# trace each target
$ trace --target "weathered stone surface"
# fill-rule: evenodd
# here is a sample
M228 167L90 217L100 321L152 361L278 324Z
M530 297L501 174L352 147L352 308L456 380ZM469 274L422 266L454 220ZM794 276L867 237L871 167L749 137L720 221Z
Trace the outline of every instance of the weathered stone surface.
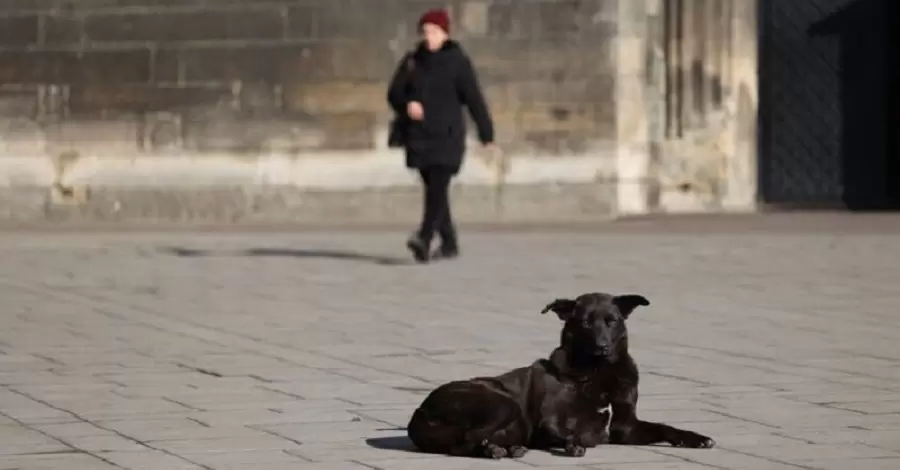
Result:
M70 87L68 99L69 111L75 114L99 114L105 112L147 112L175 110L205 105L214 104L230 93L223 90L195 87L178 87L164 88L141 84L129 84L113 86L94 83L75 86Z
M44 45L49 46L59 46L78 47L82 40L84 28L83 24L84 22L83 18L62 12L51 12L40 16L44 23L42 40Z
M283 98L284 104L288 109L305 112L314 115L338 112L368 111L375 113L382 113L386 105L386 87L381 81L376 82L358 82L354 84L343 82L293 83L283 88Z
M187 41L259 39L278 39L284 37L284 19L280 8L225 9L204 8L191 11L166 11L120 14L90 14L84 21L84 33L87 39L92 42L147 41L172 42Z
M373 112L358 112L336 113L321 115L319 120L322 126L326 139L322 144L325 148L341 150L366 150L373 149L376 145L374 131L376 123L376 117Z
M126 112L175 112L210 104L207 97L247 82L264 82L283 91L276 99L304 112L353 114L375 112L379 121L388 114L384 89L401 53L413 46L415 19L422 9L443 4L402 0L383 0L374 9L371 1L354 0L298 2L279 1L256 5L227 1L187 5L181 1L138 1L40 2L17 4L30 15L0 16L3 47L44 44L47 49L5 51L0 56L0 81L12 84L78 84L64 97L63 109ZM597 0L585 2L529 0L511 3L503 0L467 2L449 3L461 37L487 85L514 90L497 109L528 107L565 107L575 103L609 103L608 87L596 87L613 75L609 43L615 31L610 20L615 0ZM611 132L582 132L587 120L594 119L597 128L610 129L614 118L593 112L580 114L579 123L550 131L530 118L497 124L510 134L508 141L522 140L542 152L585 152L593 141L609 141ZM380 88L379 92L354 93L349 101L333 97L322 86L334 89L364 87ZM338 130L327 139L332 150L346 149L346 135L339 127L325 125ZM364 142L375 128L361 129ZM16 11L14 6L5 5L6 11ZM109 84L126 84L108 89Z
M62 148L88 150L92 153L98 152L102 153L113 152L130 151L138 146L138 142L141 123L139 117L132 115L118 115L108 119L99 118L71 121L48 125L45 129L46 142L52 146L57 146Z
M7 46L22 46L33 45L37 43L39 38L39 19L38 15L24 15L20 16L0 17L0 44Z
M235 81L265 81L273 84L282 83L287 77L284 72L286 67L305 54L306 49L301 46L288 44L270 46L248 45L226 45L207 47L185 47L163 48L156 55L154 79L158 82L179 83L212 83L229 84Z
M622 203L645 210L748 208L754 204L753 147L747 144L756 107L755 59L728 46L739 35L728 28L740 23L733 8L720 9L729 21L715 20L717 9L687 8L678 20L689 26L695 17L708 19L695 34L709 46L696 68L684 60L697 59L696 41L683 43L666 22L661 1L591 0L329 0L245 2L230 0L186 3L182 0L36 0L29 2L9 0L0 8L0 120L6 127L0 147L10 157L34 156L43 159L25 167L10 164L0 169L0 182L29 186L46 174L44 162L56 152L73 146L87 158L101 154L118 154L119 162L100 161L79 175L93 183L131 185L158 180L159 174L136 162L126 181L91 176L98 173L123 174L116 166L126 158L180 157L195 164L190 175L204 173L207 158L231 159L244 166L215 171L241 176L198 178L192 176L179 180L227 191L237 181L247 184L247 161L308 158L337 162L303 169L304 174L330 175L347 170L350 159L364 163L367 173L346 178L360 187L385 178L397 183L402 157L384 152L386 127L391 115L385 99L387 82L400 57L416 43L415 19L426 7L447 6L453 18L454 32L473 60L494 115L499 151L515 167L526 169L515 176L526 185L572 184L581 196L592 180L601 180L632 188L614 193L606 186L588 198L601 214L630 211ZM701 140L684 134L681 112L694 106L694 95L707 107L692 132L710 136ZM576 200L563 197L551 199L576 206L544 211L575 216L583 212ZM476 186L489 184L495 170L483 167L472 179ZM722 145L715 159L699 157L710 141ZM712 110L729 116L722 128L710 124ZM170 190L185 196L198 188L173 185ZM686 186L688 203L671 202ZM82 129L85 136L71 136L59 129ZM678 133L662 136L660 128L679 128Z
M0 52L0 81L7 84L66 83L97 83L146 82L150 79L150 64L151 52L145 48L124 49L126 50L77 52L61 51L8 51Z
M318 121L301 116L296 116L292 119L284 118L258 118L239 114L227 109L211 109L204 113L190 116L185 122L185 146L200 152L229 152L253 156L275 150L290 154L305 150L320 149L329 136Z
M156 222L203 223L279 223L376 225L380 224L413 223L421 216L422 190L416 187L365 189L354 191L319 191L272 185L260 190L226 186L204 189L181 190L175 189L93 189L86 203L74 206L48 204L49 192L36 188L16 188L14 192L0 192L0 214L9 220L23 222L39 222L43 220L62 223L105 222L127 222L150 223ZM614 213L615 187L609 183L574 185L508 185L500 190L491 186L457 186L452 191L454 217L463 222L482 222L589 221L606 220Z

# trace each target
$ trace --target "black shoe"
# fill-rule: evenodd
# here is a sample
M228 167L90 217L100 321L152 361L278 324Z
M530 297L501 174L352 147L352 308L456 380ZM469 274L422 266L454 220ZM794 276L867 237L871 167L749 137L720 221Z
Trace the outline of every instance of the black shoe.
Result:
M431 254L431 258L435 260L445 260L457 258L459 255L459 250L455 247L450 247L442 246Z
M417 235L413 235L408 240L406 244L407 248L411 251L416 261L420 263L427 263L429 260L429 245Z

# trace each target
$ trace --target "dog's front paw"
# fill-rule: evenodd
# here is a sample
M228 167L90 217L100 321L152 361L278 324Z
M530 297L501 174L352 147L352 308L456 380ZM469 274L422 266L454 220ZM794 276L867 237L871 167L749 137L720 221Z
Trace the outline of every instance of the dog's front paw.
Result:
M676 447L691 448L713 448L716 444L714 440L706 436L690 431L683 431L672 444Z
M524 457L528 451L527 447L521 446L512 446L508 449L507 449L509 457L516 459Z
M498 446L494 444L488 444L485 448L485 456L494 459L501 459L508 456L507 450L502 447Z
M566 446L565 451L566 455L572 457L583 457L586 453L586 448L579 445L570 444Z

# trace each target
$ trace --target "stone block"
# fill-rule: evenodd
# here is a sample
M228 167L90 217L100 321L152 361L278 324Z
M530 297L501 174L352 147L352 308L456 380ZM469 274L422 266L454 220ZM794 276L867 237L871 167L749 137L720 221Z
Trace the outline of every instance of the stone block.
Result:
M85 119L65 121L47 126L45 131L48 143L54 148L78 149L81 154L127 153L131 154L138 150L141 121L137 115L118 115L113 118L105 119Z
M460 24L462 32L465 36L484 36L488 34L490 30L490 6L491 2L486 1L467 1L462 3L459 12Z
M566 130L538 130L534 131L525 131L521 133L522 140L531 146L534 153L541 155L549 155L554 156L565 155L582 154L589 150L594 137L587 132L574 132Z
M21 15L0 17L0 43L5 47L34 45L38 42L39 20L37 15L32 14L30 15Z
M470 56L480 80L486 84L502 84L522 74L523 66L529 59L529 51L532 46L528 41L519 39L474 38L462 42L464 48Z
M43 27L43 39L45 45L54 46L74 46L79 44L82 38L83 26L83 18L69 14L58 12L53 12L43 15L44 26Z
M528 25L522 18L523 14L522 6L526 2L517 2L509 0L495 0L490 3L488 10L488 30L490 35L496 37L518 37L525 36Z
M385 42L395 37L399 30L408 30L415 27L414 21L426 6L419 3L409 4L405 1L386 1L378 2L377 6L372 4L370 0L330 0L326 2L317 2L315 14L315 35L316 39L337 40L357 39L362 37L375 42Z
M519 70L527 73L534 78L543 77L583 78L601 75L614 75L616 66L613 41L603 41L595 43L574 43L563 45L559 45L544 41L531 46L527 50L527 60L519 63Z
M238 106L243 114L259 117L273 116L278 113L283 103L283 99L274 85L264 82L255 81L257 82L242 82L239 87L235 90L237 94Z
M284 19L280 8L254 8L222 10L205 9L194 11L151 11L139 13L111 14L95 14L87 16L84 26L84 34L89 41L104 42L137 41L152 41L167 42L201 40L246 39L275 39L284 37Z
M280 39L286 37L286 25L287 21L286 10L281 8L264 9L229 11L226 15L227 27L226 36L228 40L247 39Z
M68 83L105 83L128 82L147 82L150 78L150 52L145 49L135 49L131 50L102 52L87 52L70 56L71 66L71 71L63 77Z
M35 118L37 111L37 93L25 91L0 91L0 116L14 118Z
M509 85L504 84L492 85L482 84L483 93L490 109L496 121L497 113L502 113L516 108L517 102L514 92L510 89Z
M300 117L266 118L261 119L228 114L221 111L213 110L201 116L191 115L185 120L185 144L187 148L205 152L226 152L238 154L255 154L274 151L286 153L293 153L305 150L321 148L327 137L316 120Z
M588 79L586 94L582 99L586 102L593 103L599 105L604 108L614 112L614 105L616 98L616 78L610 75L598 75Z
M541 154L578 154L588 151L596 142L615 139L615 116L601 111L592 103L558 102L549 102L529 103L521 101L516 108L494 113L498 128L504 128L516 135L511 139L524 150Z
M375 138L376 118L373 112L347 112L321 115L317 117L321 123L325 136L325 140L322 145L326 150L369 150L375 148Z
M331 79L362 80L389 80L397 65L394 54L386 41L355 40L349 41L332 42L329 47Z
M533 2L532 7L535 11L537 20L534 25L540 37L544 39L555 39L571 35L576 35L592 26L592 18L596 13L593 9L597 2L564 0L556 2ZM586 19L585 14L589 15Z
M331 45L322 43L317 43L309 46L300 48L295 54L286 55L281 63L281 80L287 88L301 84L328 81L333 77L331 61Z
M2 129L2 139L0 139L0 153L4 156L36 155L44 153L45 149L46 138L43 127L41 124L31 118L25 117L10 117L0 118L0 129Z
M183 121L183 117L180 113L162 112L152 112L144 115L144 119L143 126L141 130L140 143L141 148L146 151L160 151L178 149L183 148L183 136L184 132Z
M0 2L0 12L17 12L29 7L35 8L48 7L53 0L35 0L31 1L27 0L9 0L4 2Z
M313 38L316 34L316 22L317 16L316 9L311 5L292 5L287 9L286 24L286 34L288 38L295 39L306 39Z
M159 87L142 84L127 84L112 86L108 86L97 84L79 84L70 88L69 101L69 109L74 114L94 114L106 112L137 112L162 111L214 104L224 99L231 94L226 91L206 88L177 87Z
M526 37L544 42L564 42L572 37L602 35L610 28L614 28L614 19L607 11L616 8L616 0L563 0L551 2L536 1L495 0L490 3L488 14L489 32L490 36L507 38Z
M547 104L549 105L535 105L524 107L519 109L517 117L518 122L522 129L533 131L568 131L573 132L586 131L594 128L594 121L589 111L585 107Z
M156 68L154 77L157 82L182 83L247 81L262 81L270 83L278 83L290 68L294 64L301 60L305 52L305 47L288 45L282 46L248 47L168 48L159 51L156 58Z
M147 82L150 77L150 51L146 49L132 49L113 51L93 51L80 53L59 51L9 52L0 52L0 82L24 84L31 83L100 83Z
M286 84L283 90L284 104L289 109L314 114L333 112L340 113L354 111L387 112L389 108L386 99L387 87L385 82L371 82L329 81L309 84L293 83Z

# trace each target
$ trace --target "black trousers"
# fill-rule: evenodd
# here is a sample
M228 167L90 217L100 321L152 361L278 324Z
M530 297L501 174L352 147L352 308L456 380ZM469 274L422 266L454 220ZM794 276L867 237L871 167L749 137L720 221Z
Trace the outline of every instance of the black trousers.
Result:
M449 187L454 174L452 168L440 166L429 166L419 170L424 187L424 205L423 216L418 234L419 238L429 244L435 232L439 233L441 239L442 247L453 249L458 248L456 232L452 219L449 202Z

